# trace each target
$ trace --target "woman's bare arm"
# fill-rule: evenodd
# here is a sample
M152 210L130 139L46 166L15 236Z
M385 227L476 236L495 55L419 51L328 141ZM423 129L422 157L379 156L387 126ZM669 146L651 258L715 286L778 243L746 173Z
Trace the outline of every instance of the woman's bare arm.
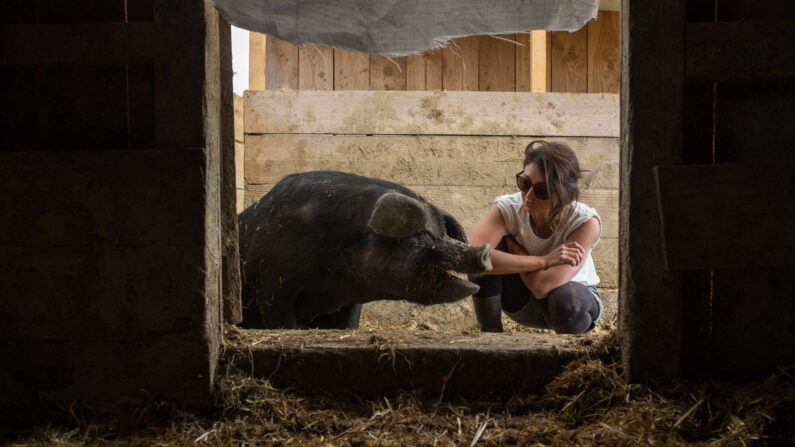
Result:
M544 298L554 289L570 281L581 268L583 262L579 261L574 265L568 263L564 263L542 270L531 272L525 272L520 275L524 283L531 291L536 298ZM597 218L594 217L585 222L572 233L567 240L567 244L572 243L577 243L583 250L581 259L584 260L591 251L599 236L600 232L600 224Z
M514 273L533 272L547 268L550 262L545 256L518 255L496 250L491 251L492 270L485 274L500 275ZM476 246L488 243L494 248L498 245L506 230L506 224L497 206L493 204L488 212L479 220L475 224L470 232L469 243Z

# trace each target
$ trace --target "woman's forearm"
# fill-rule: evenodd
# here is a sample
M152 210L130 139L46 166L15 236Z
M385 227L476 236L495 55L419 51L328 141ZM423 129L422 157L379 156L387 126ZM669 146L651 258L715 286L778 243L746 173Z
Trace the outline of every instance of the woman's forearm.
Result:
M535 272L547 268L547 261L543 256L516 255L494 249L491 253L491 260L493 268L486 274L495 275L501 275L514 273Z

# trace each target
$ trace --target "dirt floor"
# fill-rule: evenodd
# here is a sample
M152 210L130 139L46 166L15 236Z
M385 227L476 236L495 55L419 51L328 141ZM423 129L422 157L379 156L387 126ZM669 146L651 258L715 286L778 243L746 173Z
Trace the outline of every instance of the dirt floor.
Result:
M681 383L642 385L624 383L620 366L613 360L586 358L572 363L541 392L498 401L469 402L428 400L413 394L400 394L367 402L350 395L308 395L273 388L268 381L233 374L219 378L217 402L211 412L201 414L182 411L167 403L132 401L125 412L110 418L95 418L79 407L64 408L62 425L42 426L5 440L13 446L58 446L247 445L329 445L337 446L482 445L791 445L795 440L795 368L782 369L763 381L744 384L709 383L694 385ZM602 328L592 335L594 345L607 349L616 346L614 331Z

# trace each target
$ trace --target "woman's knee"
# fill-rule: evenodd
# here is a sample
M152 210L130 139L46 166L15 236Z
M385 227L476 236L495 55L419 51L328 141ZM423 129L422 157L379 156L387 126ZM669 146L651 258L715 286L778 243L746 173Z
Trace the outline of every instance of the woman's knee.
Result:
M592 326L594 315L593 308L596 304L593 296L586 286L575 282L569 282L553 290L548 297L549 326L557 332L574 334L587 332Z

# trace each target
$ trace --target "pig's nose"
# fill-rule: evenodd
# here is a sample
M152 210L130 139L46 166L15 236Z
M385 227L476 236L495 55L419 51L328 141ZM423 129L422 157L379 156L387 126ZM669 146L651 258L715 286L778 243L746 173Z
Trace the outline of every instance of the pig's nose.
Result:
M490 244L486 244L481 251L480 257L480 261L484 271L489 271L493 268L490 257L492 248L491 248Z

